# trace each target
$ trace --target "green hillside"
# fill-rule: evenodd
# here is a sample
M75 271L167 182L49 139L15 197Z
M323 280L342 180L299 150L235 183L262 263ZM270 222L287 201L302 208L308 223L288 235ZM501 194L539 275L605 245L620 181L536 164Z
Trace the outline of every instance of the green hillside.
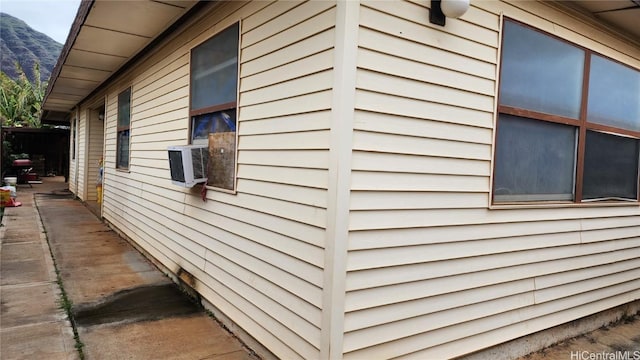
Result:
M35 30L30 27L23 21L5 13L0 13L0 70L10 76L11 78L16 79L18 75L14 63L17 60L31 81L32 79L32 70L35 63L40 61L41 75L42 82L48 80L63 46L46 35Z

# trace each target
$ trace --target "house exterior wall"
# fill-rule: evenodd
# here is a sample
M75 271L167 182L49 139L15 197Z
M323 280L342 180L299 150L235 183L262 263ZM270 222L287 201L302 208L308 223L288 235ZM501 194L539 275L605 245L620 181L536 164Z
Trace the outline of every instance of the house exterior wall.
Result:
M323 271L328 179L328 159L335 15L335 1L283 2L255 1L211 4L108 86L101 96L106 95L105 168L103 218L176 274L182 269L196 277L195 290L277 356L289 359L319 357L321 335ZM200 199L200 187L185 189L171 184L167 154L167 146L189 144L189 53L191 49L237 21L241 21L237 191L232 193L209 189L206 203ZM118 93L131 86L130 167L127 171L116 169L116 130Z
M98 109L87 109L87 116L89 127L89 135L87 166L87 178L86 182L87 188L87 196L86 201L97 201L97 191L96 187L99 167L99 161L103 154L104 132L104 122L98 119Z
M85 183L87 177L86 174L86 163L88 151L88 131L86 111L78 111L78 115L77 141L77 147L75 165L77 168L77 172L75 175L75 195L82 200L86 200Z
M470 9L460 20L449 19L443 28L427 23L429 1L373 1L361 3L352 163L352 182L349 242L348 246L343 350L345 359L380 358L448 358L463 355L640 298L640 208L635 204L624 206L559 206L490 208L492 161L500 36L501 13L639 69L640 47L576 15L538 2L473 1Z
M68 181L69 189L73 194L77 193L77 189L76 172L78 168L77 165L78 148L77 143L78 131L76 117L76 113L74 110L71 120L71 124L69 140L69 173Z
M505 15L635 67L640 67L640 50L612 32L568 12L537 2L472 1L472 7L460 20L448 19L446 28L427 23L429 0L367 1L261 1L210 3L86 103L105 99L105 167L103 218L174 273L185 270L196 278L194 289L279 358L442 358L459 356L640 298L640 210L637 205L490 208L491 182L501 17ZM240 24L237 192L208 190L206 203L200 199L200 188L184 189L171 184L166 148L189 143L189 51L239 20ZM116 169L118 94L131 86L130 169ZM83 190L94 181L87 164L87 105L79 109L76 188L81 199L88 199Z

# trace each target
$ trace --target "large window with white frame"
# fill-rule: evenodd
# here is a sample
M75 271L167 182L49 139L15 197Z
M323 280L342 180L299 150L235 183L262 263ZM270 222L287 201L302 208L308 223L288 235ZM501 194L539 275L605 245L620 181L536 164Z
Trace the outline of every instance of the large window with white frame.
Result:
M596 201L638 201L640 144L640 71L599 54L510 19L504 19L500 82L493 179L493 204L545 202L582 203Z
M190 135L192 144L210 145L210 154L207 185L228 190L235 190L237 109L238 77L239 23L235 23L191 50L190 93Z

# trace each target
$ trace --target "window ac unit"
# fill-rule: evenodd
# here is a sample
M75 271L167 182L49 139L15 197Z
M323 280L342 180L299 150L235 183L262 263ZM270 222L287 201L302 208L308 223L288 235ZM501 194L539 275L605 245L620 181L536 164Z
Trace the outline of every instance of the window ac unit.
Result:
M168 147L168 154L172 184L187 187L192 187L198 183L202 183L207 181L207 165L209 157L209 153L208 146L204 145L186 145L182 146L174 146Z

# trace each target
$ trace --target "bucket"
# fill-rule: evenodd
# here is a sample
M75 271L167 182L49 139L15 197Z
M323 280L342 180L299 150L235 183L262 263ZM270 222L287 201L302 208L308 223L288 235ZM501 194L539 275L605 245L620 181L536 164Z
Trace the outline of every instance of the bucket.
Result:
M6 184L10 186L16 186L17 182L17 177L6 177L3 179L5 183Z

